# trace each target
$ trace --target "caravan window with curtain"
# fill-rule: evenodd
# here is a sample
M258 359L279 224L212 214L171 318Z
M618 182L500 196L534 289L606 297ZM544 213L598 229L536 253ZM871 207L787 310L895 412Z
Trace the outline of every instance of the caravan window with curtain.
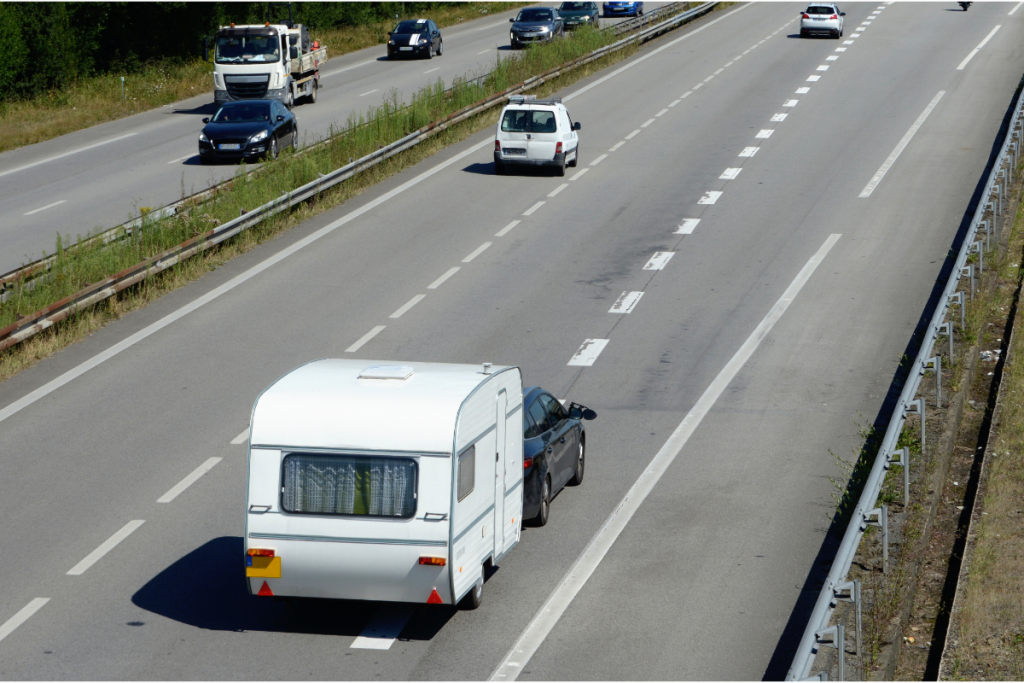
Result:
M294 453L286 456L283 463L282 509L289 513L332 515L348 515L395 518L411 518L415 515L418 467L415 461L407 458Z

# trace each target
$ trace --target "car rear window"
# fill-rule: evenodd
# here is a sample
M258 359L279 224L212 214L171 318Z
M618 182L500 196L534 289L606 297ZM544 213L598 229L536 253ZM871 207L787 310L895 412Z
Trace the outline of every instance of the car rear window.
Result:
M811 6L807 8L806 13L811 14L826 14L830 15L835 13L833 7L817 6Z
M416 513L417 463L409 458L299 453L293 453L286 456L283 463L283 480L281 506L285 512L325 515L346 515L395 518L410 518Z

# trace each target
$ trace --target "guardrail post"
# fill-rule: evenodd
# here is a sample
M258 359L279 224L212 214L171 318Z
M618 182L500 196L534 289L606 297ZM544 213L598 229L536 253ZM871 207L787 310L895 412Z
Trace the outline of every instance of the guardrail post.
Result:
M921 428L920 426L921 436L921 452L925 453L925 406L924 399L922 398L907 402L904 411L904 418L908 414L910 410L914 409L920 416Z
M954 361L954 350L953 327L952 321L948 321L938 326L937 329L938 333L943 333L947 335L949 340L949 351L950 365L951 367Z
M883 563L882 571L887 574L888 566L888 510L887 505L882 504L879 508L874 509L869 512L864 513L863 528L872 527L877 527L881 529L882 539ZM872 519L872 517L877 517L877 519Z
M948 302L951 303L955 300L959 307L962 331L965 327L964 297L963 292L954 292L948 296ZM952 347L952 333L951 336L951 349Z
M818 643L824 645L836 648L838 661L838 681L845 681L845 636L843 623L818 631L815 635ZM831 640L825 639L831 636Z
M970 282L970 286L971 300L973 300L975 287L974 282L974 269L973 264L969 264L961 268L961 273L969 276ZM962 322L962 329L963 327L963 320Z
M986 233L986 248L990 250L991 248L991 236L990 221L984 220L979 223L978 227L979 231L983 225Z
M904 507L909 509L910 491L910 470L909 447L905 447L901 449L895 450L888 456L887 460L886 469L893 464L897 464L901 465L903 469L904 489Z
M930 365L933 367L936 373L936 407L939 408L942 406L941 395L941 357L937 355L923 361L922 368L922 375L925 370L925 366Z
M1001 184L997 182L994 186L996 196L993 201L994 207L994 216L997 216L1001 215L1002 203L1002 197Z
M838 584L834 588L833 596L836 601L850 602L856 606L856 649L855 654L862 656L862 618L861 585L860 580L854 580Z

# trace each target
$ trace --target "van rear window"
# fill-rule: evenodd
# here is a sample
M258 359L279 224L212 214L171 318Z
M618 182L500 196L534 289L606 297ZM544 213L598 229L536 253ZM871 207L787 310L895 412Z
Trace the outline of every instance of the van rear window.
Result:
M286 456L283 463L282 509L289 513L332 515L348 515L395 518L410 518L415 514L418 467L416 461L407 458L292 453Z

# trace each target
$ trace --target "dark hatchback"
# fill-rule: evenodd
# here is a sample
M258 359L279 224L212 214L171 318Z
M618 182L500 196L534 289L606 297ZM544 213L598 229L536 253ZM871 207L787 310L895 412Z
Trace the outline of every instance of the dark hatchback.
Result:
M212 118L203 118L205 126L200 134L198 144L201 163L206 164L219 160L255 160L267 157L276 158L282 148L289 145L295 148L298 142L298 128L295 116L283 105L275 100L252 100L239 102L229 102L221 106Z
M443 52L443 42L441 34L437 26L433 21L426 19L401 21L388 35L387 53L388 59L405 56L423 57L429 59L435 54L440 57Z
M584 475L586 436L580 420L591 420L597 415L587 407L571 403L567 409L550 394L537 387L531 387L524 391L524 501L523 518L538 526L543 526L548 522L551 499L567 485L574 486L581 484Z
M537 8L526 8L520 11L517 17L509 20L513 24L510 30L510 44L513 49L521 48L525 45L537 42L547 42L557 37L564 36L564 22L555 9L550 7L541 7Z
M599 20L600 12L596 3L587 1L585 2L562 2L558 9L558 14L562 17L566 30L573 30L578 27L588 25L596 28L600 28L600 24Z

